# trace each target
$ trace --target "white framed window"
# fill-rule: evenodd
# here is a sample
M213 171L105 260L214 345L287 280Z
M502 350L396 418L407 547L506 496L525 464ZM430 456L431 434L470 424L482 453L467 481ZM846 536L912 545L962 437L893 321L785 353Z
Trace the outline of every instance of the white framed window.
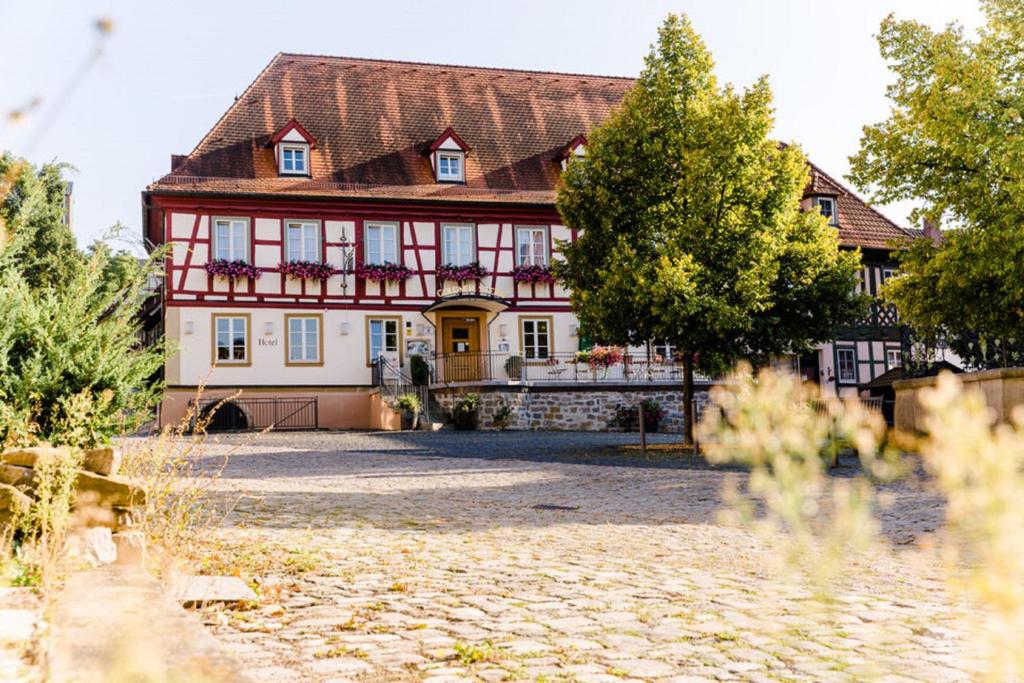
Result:
M460 182L464 181L464 153L456 152L437 152L437 178L439 181Z
M320 248L320 224L315 221L286 221L285 225L286 233L286 248L285 261L310 261L317 262L321 261Z
M287 341L287 359L289 364L322 364L321 332L322 320L320 315L286 315Z
M380 356L395 358L399 352L400 342L400 318L367 318L367 339L368 355L367 364L372 365Z
M854 347L837 347L836 351L837 365L837 376L840 383L849 384L855 384L857 381L857 364L856 351Z
M656 341L652 343L652 351L655 356L661 356L666 361L671 361L674 357L676 349L672 344L666 341Z
M516 227L516 256L518 265L524 265L545 266L549 265L548 257L548 232L546 227Z
M249 326L250 320L248 315L213 315L214 335L214 364L249 364Z
M817 197L814 202L823 216L825 216L829 224L834 226L838 225L838 217L836 201L834 198L828 197Z
M290 175L309 175L309 146L305 144L297 144L281 143L279 146L279 170L281 174Z
M884 283L888 280L898 275L898 269L891 267L883 267L881 270L881 283L885 284Z
M365 230L365 263L379 265L387 262L399 264L398 251L398 225L394 223L367 223Z
M249 219L237 218L215 218L213 222L214 246L214 258L232 261L239 260L249 262Z
M442 259L444 263L460 266L467 265L477 260L475 245L475 226L471 224L444 224L442 228L442 235L443 249Z
M551 338L551 320L547 318L524 318L520 320L521 330L521 345L524 358L528 360L544 360L549 358L552 351Z
M902 366L902 353L901 349L895 349L891 348L886 350L886 365L887 369L897 368Z

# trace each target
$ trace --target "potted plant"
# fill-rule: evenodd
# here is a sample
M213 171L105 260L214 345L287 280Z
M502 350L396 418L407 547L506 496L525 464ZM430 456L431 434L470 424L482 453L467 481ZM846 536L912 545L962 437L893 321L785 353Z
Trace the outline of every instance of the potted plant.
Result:
M456 430L474 430L477 426L477 422L479 402L479 396L473 392L460 397L455 403L452 412L452 417Z
M652 433L658 431L662 419L667 415L667 411L663 409L658 401L652 398L645 398L641 403L643 410L644 426L645 432Z
M504 369L507 375L510 380L521 380L522 376L523 360L522 356L516 355L512 355L504 362Z
M431 369L429 363L420 355L416 354L409 357L410 369L410 373L412 381L415 386L423 386L430 383Z
M417 395L409 393L398 397L394 405L394 409L403 411L402 416L402 429L416 429L418 426L418 418L423 406Z

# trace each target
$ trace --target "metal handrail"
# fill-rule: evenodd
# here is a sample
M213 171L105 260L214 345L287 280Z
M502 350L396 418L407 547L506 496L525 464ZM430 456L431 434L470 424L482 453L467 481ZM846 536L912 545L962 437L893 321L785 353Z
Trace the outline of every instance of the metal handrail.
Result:
M429 406L430 397L428 385L418 386L413 383L411 377L404 373L402 369L396 366L383 356L379 356L373 366L373 384L378 387L393 401L397 400L400 396L409 393L415 394L421 403L421 416L427 422L431 421Z

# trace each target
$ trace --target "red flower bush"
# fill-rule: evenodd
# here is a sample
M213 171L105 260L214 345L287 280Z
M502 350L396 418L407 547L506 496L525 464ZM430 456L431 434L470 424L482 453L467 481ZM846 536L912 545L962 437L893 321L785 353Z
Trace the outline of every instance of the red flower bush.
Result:
M262 273L260 269L249 263L242 260L237 260L231 261L224 259L216 259L206 263L205 268L208 273L214 276L223 277L232 281L245 278L252 279L258 279Z
M473 262L463 266L458 266L450 264L445 264L437 267L436 275L439 280L453 281L461 284L468 281L479 281L490 273L488 270L477 262Z
M357 267L356 275L366 280L378 282L391 281L397 282L405 280L412 276L412 271L404 265L387 262L380 264L363 264Z
M612 346L608 347L596 346L590 350L577 352L574 362L587 364L592 368L602 368L606 369L624 361L624 355L623 351L620 347Z
M297 260L295 261L283 262L279 264L280 272L293 279L325 280L333 275L334 270L330 264L312 261L307 261Z
M550 267L545 265L517 265L513 271L513 278L515 282L530 283L555 283L555 277Z

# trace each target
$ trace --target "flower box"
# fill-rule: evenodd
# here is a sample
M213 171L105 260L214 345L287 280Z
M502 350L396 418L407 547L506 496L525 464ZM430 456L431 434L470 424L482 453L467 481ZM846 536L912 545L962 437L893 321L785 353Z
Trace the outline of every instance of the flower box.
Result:
M206 263L205 268L209 274L218 277L223 277L231 281L247 278L253 280L259 278L262 273L260 269L249 263L241 260L230 261L225 259L216 259Z
M555 283L555 277L550 266L540 265L517 265L513 271L513 278L516 283Z
M330 264L312 261L307 261L297 260L295 261L283 262L279 264L280 272L293 279L326 280L333 275L334 270Z
M447 281L453 281L461 284L465 282L475 281L479 281L489 274L488 270L477 262L473 262L467 265L459 266L448 264L438 266L436 273L438 280Z
M412 271L404 265L387 262L382 264L363 264L358 267L356 272L357 276L366 280L377 282L383 282L387 281L398 282L405 280L412 276Z

